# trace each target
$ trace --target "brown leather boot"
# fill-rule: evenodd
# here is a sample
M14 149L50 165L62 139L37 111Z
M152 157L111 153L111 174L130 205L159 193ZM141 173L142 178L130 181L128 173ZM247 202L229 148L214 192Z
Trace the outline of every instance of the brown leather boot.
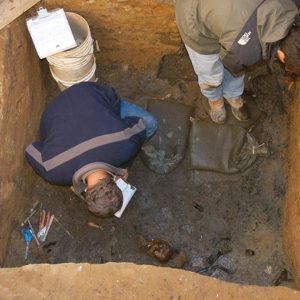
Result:
M209 107L210 107L209 112L212 121L218 124L224 124L226 120L226 110L225 110L223 98L220 98L220 99L213 101L208 99Z
M234 100L228 100L226 101L230 104L232 113L236 119L240 121L245 122L249 120L249 113L247 107L243 104L245 103L243 99L240 96L238 99Z

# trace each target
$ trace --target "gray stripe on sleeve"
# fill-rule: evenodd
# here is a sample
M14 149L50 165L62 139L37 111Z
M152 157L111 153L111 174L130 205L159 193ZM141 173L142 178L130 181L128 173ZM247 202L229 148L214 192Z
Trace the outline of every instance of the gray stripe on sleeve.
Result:
M41 153L41 152L36 149L31 143L26 149L25 151L31 156L40 164L43 166L42 158Z
M131 128L126 128L125 130L118 132L100 136L91 139L77 145L65 151L42 163L41 156L39 158L44 167L48 171L80 155L85 152L104 145L125 140L145 130L145 124L141 118L138 123Z

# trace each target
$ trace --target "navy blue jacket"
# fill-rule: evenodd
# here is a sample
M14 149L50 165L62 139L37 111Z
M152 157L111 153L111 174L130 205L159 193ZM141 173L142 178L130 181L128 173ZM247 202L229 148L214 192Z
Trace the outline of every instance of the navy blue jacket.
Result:
M71 185L73 175L77 170L86 165L95 162L103 162L116 167L126 168L130 165L146 138L145 126L143 120L137 117L128 117L124 119L120 119L120 97L113 88L103 86L97 83L88 82L85 82L74 85L63 92L48 105L42 116L40 124L40 141L33 143L26 148L26 158L35 171L46 180L54 184Z

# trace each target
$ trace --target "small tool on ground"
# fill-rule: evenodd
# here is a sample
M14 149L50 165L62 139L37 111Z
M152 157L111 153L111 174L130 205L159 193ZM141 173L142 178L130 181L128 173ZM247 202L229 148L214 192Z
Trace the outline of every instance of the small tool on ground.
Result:
M101 226L93 222L88 222L88 226L96 228L101 229Z
M59 224L70 237L74 238L74 236L60 223L58 219L54 216L54 220Z
M30 210L30 212L33 212L36 208L37 206L40 202L40 200L36 200L33 204Z
M24 235L26 242L25 258L25 260L27 260L30 244L31 240L33 236L32 231L30 226L26 227L28 228L23 228L21 231L22 234Z
M38 247L40 244L37 238L33 229L33 227L30 221L28 219L28 223L31 229L31 231L37 245Z
M20 223L21 227L25 226L25 225L28 221L36 212L37 211L36 208L40 201L41 200L36 200L32 206L30 210L30 214L21 224Z
M33 210L35 211L32 211L28 217L20 224L22 228L26 223L27 223L30 218L34 215L37 210Z
M40 213L39 220L39 224L41 224L43 213L43 203L41 200L40 205Z
M47 220L45 224L46 212L44 209L42 213L42 218L40 223L39 226L39 230L37 234L38 239L41 241L43 241L45 235L48 227L49 226L50 216L50 212L47 213Z
M46 231L41 241L44 242L45 242L46 239L51 226L54 218L54 215L52 215L49 220L49 223L47 218L47 220Z

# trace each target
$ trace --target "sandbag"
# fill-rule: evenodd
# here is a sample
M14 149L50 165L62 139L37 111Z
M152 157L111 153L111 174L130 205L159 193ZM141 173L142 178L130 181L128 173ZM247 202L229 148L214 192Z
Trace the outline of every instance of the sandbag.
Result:
M243 128L239 126L230 124L220 125L195 119L191 119L190 148L190 161L191 169L207 170L224 173L236 173L244 171L255 162L257 156L255 150L258 146L257 140Z
M159 174L165 174L170 172L176 168L184 157L187 146L187 142L189 134L190 123L189 119L193 111L193 107L186 105L169 101L166 101L150 99L148 101L147 110L158 119L158 128L154 136L147 142L143 146L141 152L141 158L144 164L151 170Z

